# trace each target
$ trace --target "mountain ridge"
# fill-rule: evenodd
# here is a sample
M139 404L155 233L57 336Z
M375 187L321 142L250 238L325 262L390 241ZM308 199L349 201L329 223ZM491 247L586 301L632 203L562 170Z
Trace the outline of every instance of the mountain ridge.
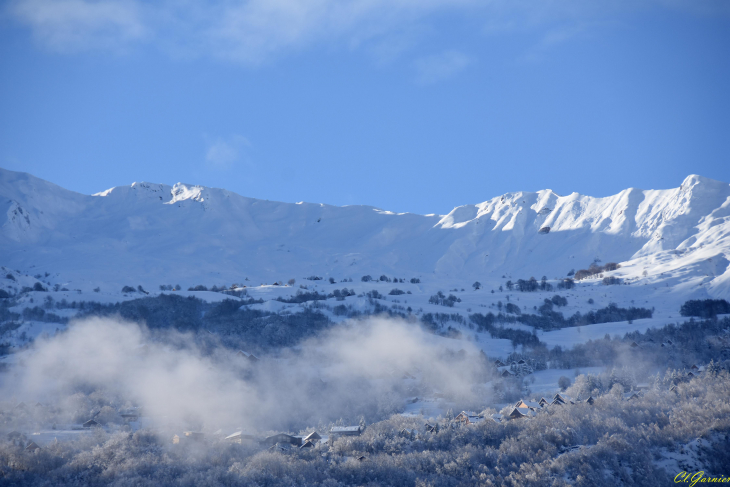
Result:
M730 184L690 174L678 188L663 190L626 189L615 195L598 198L574 193L563 197L550 190L507 193L476 204L458 206L445 215L396 213L365 205L336 206L314 203L284 203L245 197L224 189L181 183L172 186L156 183L138 182L89 195L78 194L31 175L0 169L0 247L6 249L3 265L54 273L82 287L107 282L142 282L151 285L180 280L187 284L216 281L239 282L247 277L264 283L312 274L357 278L365 274L432 276L446 280L462 279L499 280L502 275L562 277L595 261L623 261L626 279L641 276L646 268L672 270L672 286L692 281L705 282L708 295L719 295L730 291L730 275L725 264L730 258ZM703 270L712 258L712 276Z

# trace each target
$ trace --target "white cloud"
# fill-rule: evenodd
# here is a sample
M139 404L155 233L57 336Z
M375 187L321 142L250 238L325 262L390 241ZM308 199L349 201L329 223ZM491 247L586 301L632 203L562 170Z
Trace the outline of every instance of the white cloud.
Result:
M435 83L452 77L467 67L472 61L470 57L460 51L450 50L441 53L418 59L414 63L417 73L417 81L426 84Z
M60 51L71 51L97 49L119 49L129 42L141 39L145 34L141 10L135 1L124 0L91 1L85 0L18 0L10 4L10 12L21 22L29 26L37 40L50 49Z
M438 26L434 21L435 13L458 12L482 22L488 32L539 27L553 22L578 23L605 18L616 13L655 8L681 9L690 12L727 14L730 8L718 0L651 0L643 3L626 0L598 0L591 2L576 0L556 0L542 3L522 0L303 0L159 0L150 3L139 0L11 0L6 11L19 22L29 26L35 38L49 48L60 51L95 49L119 50L141 41L152 43L170 53L183 56L198 55L217 57L251 65L267 62L275 56L321 44L347 49L364 47L386 61L411 45L421 32L435 31Z
M221 169L226 169L230 167L235 163L240 161L246 159L245 150L251 146L250 141L245 137L237 135L227 138L218 137L212 140L208 141L208 146L206 152L206 162L212 166Z

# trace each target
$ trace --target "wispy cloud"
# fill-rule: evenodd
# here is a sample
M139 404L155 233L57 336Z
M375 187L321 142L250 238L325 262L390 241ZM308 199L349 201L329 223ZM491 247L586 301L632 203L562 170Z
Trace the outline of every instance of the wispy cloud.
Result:
M345 49L362 48L387 58L407 49L431 27L438 27L435 14L447 12L467 14L473 19L482 20L485 30L493 33L554 23L586 22L622 12L651 8L683 9L689 12L727 14L730 9L725 2L714 0L649 0L642 2L623 0L598 0L591 2L576 0L555 0L547 3L523 0L304 0L158 0L154 3L140 0L9 0L4 10L17 21L28 26L37 40L48 48L59 51L74 51L94 49L121 50L141 41L177 55L201 55L221 58L250 65L258 65L286 52L292 52L323 44Z
M228 138L218 137L208 141L205 160L209 166L219 169L228 169L234 164L240 161L246 161L248 158L246 153L246 149L251 147L250 141L245 137L238 135L234 135Z
M119 49L130 42L139 40L145 36L146 30L141 10L136 2L125 0L90 1L86 0L18 0L9 4L11 14L21 22L30 27L36 40L48 48L57 51L71 51L101 49Z
M540 40L527 51L522 59L529 62L535 62L544 59L548 52L584 34L587 30L587 25L581 24L574 24L566 26L556 27L549 30L542 36Z
M450 50L415 60L414 66L417 72L417 81L424 84L435 83L450 78L454 76L466 68L472 61L470 57L460 51Z

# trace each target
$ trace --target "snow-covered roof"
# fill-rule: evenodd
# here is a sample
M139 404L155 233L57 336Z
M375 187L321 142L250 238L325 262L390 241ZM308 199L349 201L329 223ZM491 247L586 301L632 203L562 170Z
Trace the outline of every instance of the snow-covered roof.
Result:
M357 432L361 430L360 426L333 426L331 430L332 433L351 432Z

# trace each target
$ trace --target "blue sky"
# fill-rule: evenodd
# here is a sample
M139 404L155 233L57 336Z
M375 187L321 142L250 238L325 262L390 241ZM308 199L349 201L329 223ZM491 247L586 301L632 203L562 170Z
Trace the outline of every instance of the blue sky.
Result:
M250 0L246 1L12 0L0 4L0 167L29 172L72 190L91 193L135 181L184 182L225 188L247 196L273 200L371 205L399 212L445 213L455 206L480 202L508 191L551 189L560 194L610 195L628 187L651 189L677 187L690 172L730 182L730 2L707 0L586 1L460 0Z

